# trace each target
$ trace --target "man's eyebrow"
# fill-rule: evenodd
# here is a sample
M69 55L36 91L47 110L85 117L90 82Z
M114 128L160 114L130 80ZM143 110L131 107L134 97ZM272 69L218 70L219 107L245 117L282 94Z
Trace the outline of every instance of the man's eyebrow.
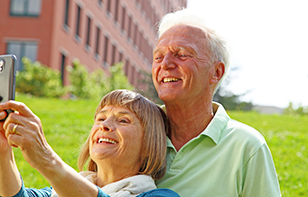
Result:
M197 52L191 47L177 46L175 46L172 48L178 51L187 51L193 54L197 54ZM161 47L157 47L159 48L154 48L153 53L154 54L158 52L163 48Z
M156 53L161 50L161 47L157 47L159 48L154 48L153 50L153 54Z
M194 54L198 53L191 47L187 47L179 46L175 48L179 49L177 50L187 51L193 54Z

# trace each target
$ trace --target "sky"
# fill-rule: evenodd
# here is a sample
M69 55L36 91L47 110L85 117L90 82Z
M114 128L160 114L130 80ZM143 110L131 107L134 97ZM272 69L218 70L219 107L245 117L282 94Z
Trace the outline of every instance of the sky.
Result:
M236 68L238 69L230 73L230 81L226 86L227 89L236 94L241 94L246 93L245 96L241 97L242 101L249 101L256 105L276 106L277 107L286 108L291 101L294 107L303 106L308 106L308 0L197 0L188 0L187 8L193 10L205 19L208 26L226 39L229 44L231 60L230 68Z

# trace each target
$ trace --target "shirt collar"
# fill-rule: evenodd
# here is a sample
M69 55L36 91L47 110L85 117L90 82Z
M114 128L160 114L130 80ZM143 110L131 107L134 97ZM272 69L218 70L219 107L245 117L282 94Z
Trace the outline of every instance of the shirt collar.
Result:
M212 104L214 116L210 123L200 135L205 135L209 137L217 144L219 143L219 141L221 134L222 131L225 127L230 119L230 118L222 105L218 103L214 102Z
M221 133L223 129L227 124L230 119L230 118L222 105L216 102L212 102L212 105L214 116L210 123L209 124L205 129L197 138L198 138L202 135L208 136L209 137L217 144L218 144L220 139ZM171 140L167 137L167 147L173 147ZM163 106L162 107L165 111L165 106Z

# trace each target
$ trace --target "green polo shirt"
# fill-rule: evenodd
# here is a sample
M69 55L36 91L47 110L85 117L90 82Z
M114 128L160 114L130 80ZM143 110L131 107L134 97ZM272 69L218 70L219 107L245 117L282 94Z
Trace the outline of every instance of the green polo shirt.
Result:
M205 130L198 136L187 143L177 152L172 144L170 139L167 139L167 171L165 177L161 180L157 181L158 188L168 188L173 190L178 193L181 197L201 197L205 196L214 197L233 197L237 196L250 197L272 197L281 196L277 177L272 157L265 140L259 132L252 128L246 125L231 119L227 114L224 108L219 103L213 103L214 117Z

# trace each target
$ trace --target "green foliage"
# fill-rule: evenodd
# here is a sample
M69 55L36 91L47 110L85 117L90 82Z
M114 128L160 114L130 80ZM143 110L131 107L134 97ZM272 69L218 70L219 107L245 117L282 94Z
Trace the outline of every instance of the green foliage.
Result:
M154 102L161 105L163 104L163 102L159 97L157 92L153 83L152 76L152 75L143 71L142 72L142 73L144 77L139 83L146 84L146 90L138 90L141 94L145 96Z
M70 93L77 97L86 99L93 98L95 99L100 98L107 93L113 90L118 89L128 89L132 90L134 88L129 82L123 71L123 64L119 63L110 67L108 77L101 68L91 73L89 73L85 66L81 65L79 61L73 61L73 67L68 67L67 69L70 74L70 85L69 87Z
M242 102L240 98L246 95L249 91L243 94L235 94L230 91L229 91L227 87L230 82L235 76L236 72L239 68L237 67L233 67L235 68L231 68L231 72L230 73L223 82L218 89L214 95L213 100L220 103L224 106L226 110L239 111L251 111L253 106L254 105L250 102Z
M284 109L284 114L289 115L308 115L308 106L299 106L298 108L294 108L293 105L293 104L294 103L290 102L288 107Z
M241 103L240 98L242 95L236 95L232 93L231 93L227 95L221 93L220 89L218 89L215 95L213 100L220 103L224 106L225 109L234 111L251 111L253 106L254 105L250 102L242 102Z
M91 84L89 79L90 77L90 75L88 71L85 66L81 65L77 60L73 62L73 67L68 67L67 69L70 75L69 74L70 84L69 89L70 93L80 98L85 98L87 99L92 97L91 92Z
M32 62L28 58L23 58L24 70L17 72L16 81L16 92L28 94L39 97L54 97L58 98L65 94L66 92L65 88L62 87L61 74L59 71L50 68L37 62Z
M106 92L109 92L116 89L127 89L132 90L135 88L129 83L128 79L125 74L123 70L124 63L118 63L118 64L111 66L109 70L110 74L109 78L108 76L108 80L107 85L109 82L109 87L110 87L108 91Z

